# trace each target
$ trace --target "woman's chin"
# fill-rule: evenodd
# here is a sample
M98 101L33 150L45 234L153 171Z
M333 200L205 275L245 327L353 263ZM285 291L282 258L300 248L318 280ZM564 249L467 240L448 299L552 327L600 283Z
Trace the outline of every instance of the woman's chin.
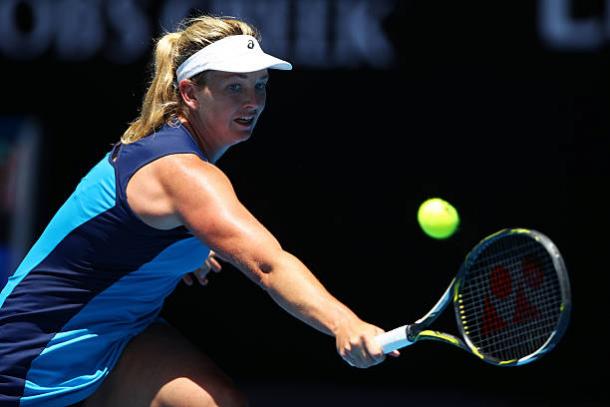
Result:
M247 128L238 129L232 133L234 134L235 143L239 143L248 140L251 136L253 132L254 129L252 125L251 127Z

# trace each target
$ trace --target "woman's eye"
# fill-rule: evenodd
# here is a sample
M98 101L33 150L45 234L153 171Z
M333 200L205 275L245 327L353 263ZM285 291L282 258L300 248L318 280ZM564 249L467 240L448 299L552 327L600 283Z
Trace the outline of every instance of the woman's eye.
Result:
M228 89L233 92L237 92L241 91L242 87L242 85L240 84L232 84L228 86Z
M258 83L257 82L256 87L258 90L262 90L266 89L267 85L267 83L265 82L260 82L262 83Z

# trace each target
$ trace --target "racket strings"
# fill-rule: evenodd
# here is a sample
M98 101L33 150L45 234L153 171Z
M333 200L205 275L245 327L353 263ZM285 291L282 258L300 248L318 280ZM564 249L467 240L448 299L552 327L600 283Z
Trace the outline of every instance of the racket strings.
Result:
M533 297L540 297L543 290L539 289L526 297L522 288L515 297L501 298L505 301L490 301L487 296L487 310L484 306L483 312L489 314L489 309L493 309L495 321L503 321L503 325L507 325L503 320L513 312L513 323L527 321L520 327L523 332L530 332L528 336L515 337L515 332L508 330L504 330L505 326L489 326L490 322L483 320L488 326L483 326L480 344L490 353L496 353L501 359L512 358L511 349L523 353L529 353L537 348L536 339L544 339L548 325L554 326L555 322L554 318L546 319L539 317L549 313L543 309L544 305ZM541 335L534 335L533 331L542 331ZM524 344L535 345L531 348L525 347ZM509 288L505 290L500 293L509 292ZM514 344L503 349L508 344Z
M555 309L561 305L561 298L554 296L559 289L554 279L547 279L542 286L528 296L527 301L537 310L543 309L543 314L552 314ZM477 293L463 294L462 298L465 303L468 303L471 311L470 315L482 315L485 311L485 301L478 291ZM515 308L516 293L512 293L506 300L498 301L493 302L497 314L502 315L510 314ZM483 279L479 279L477 284L484 285Z
M526 349L524 352L520 353L521 357L528 355L540 347L524 346L540 340L542 345L549 336L548 328L548 324L554 326L557 322L557 318L547 318L543 323L537 326L530 326L527 330L521 329L521 338L513 332L506 332L499 334L494 337L486 340L485 337L471 338L472 342L477 342L485 354L491 354L498 355L507 350L514 349ZM506 360L514 359L514 355L509 356L504 355L499 359Z
M493 241L479 253L468 260L467 268L460 292L459 304L460 322L467 336L475 347L483 354L502 360L510 360L522 358L535 352L545 344L554 331L559 319L562 301L561 290L553 260L544 246L528 236L520 235L508 235Z
M494 318L499 321L503 321L508 318L508 323L521 323L520 333L510 329L502 329L506 326L483 326L479 341L481 346L489 353L493 353L500 359L512 359L513 357L531 353L544 343L549 328L553 328L556 322L552 310L548 310L544 307L555 308L550 301L547 305L536 298L541 296L543 292L548 296L548 287L530 293L526 296L524 291L521 287L516 295L507 298L502 301L488 301L487 309L483 308L483 312L489 314L489 309L493 309L495 313ZM551 318L544 318L545 315L551 315ZM521 331L528 335L520 335ZM521 354L515 356L514 351ZM489 321L482 321L489 325ZM512 322L510 319L512 313Z

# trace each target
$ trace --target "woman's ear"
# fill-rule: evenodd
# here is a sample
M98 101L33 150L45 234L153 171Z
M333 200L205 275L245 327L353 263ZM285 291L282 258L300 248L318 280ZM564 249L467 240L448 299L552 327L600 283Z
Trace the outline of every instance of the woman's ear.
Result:
M194 110L198 109L199 103L196 97L197 92L199 91L199 87L189 79L183 79L179 84L179 92L180 96L186 105L190 108Z

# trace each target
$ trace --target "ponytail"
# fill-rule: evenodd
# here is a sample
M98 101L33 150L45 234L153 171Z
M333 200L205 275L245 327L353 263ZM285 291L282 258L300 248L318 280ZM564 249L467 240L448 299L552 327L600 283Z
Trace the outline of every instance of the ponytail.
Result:
M121 137L121 142L125 144L132 143L148 135L166 123L170 122L181 114L185 108L176 85L175 71L179 65L196 52L211 43L230 35L253 35L260 41L260 36L255 28L240 20L229 18L203 16L189 20L183 25L185 28L176 32L166 34L157 41L154 53L154 70L153 77L144 97L139 117L132 122ZM200 77L190 78L195 82L202 86L203 72Z
M123 135L120 141L126 144L136 141L145 135L150 133L166 122L169 118L177 113L179 107L177 90L174 84L174 75L175 69L174 62L176 58L176 45L181 35L180 33L168 33L161 38L157 43L155 49L155 55L154 74L153 79L145 95L142 106L140 117L133 121Z

